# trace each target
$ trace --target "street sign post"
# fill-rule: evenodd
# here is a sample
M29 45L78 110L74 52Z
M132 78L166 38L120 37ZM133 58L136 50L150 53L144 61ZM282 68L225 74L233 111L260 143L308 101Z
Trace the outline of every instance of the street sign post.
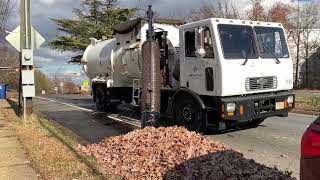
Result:
M33 50L40 47L45 41L45 40L31 25L31 14L30 12L31 0L21 0L20 3L21 20L21 24L11 33L5 39L15 48L21 53L20 68L20 77L19 100L19 108L21 103L21 91L22 89L23 105L23 117L26 121L27 115L31 115L33 110L32 105L32 99L35 95L34 75L34 71Z

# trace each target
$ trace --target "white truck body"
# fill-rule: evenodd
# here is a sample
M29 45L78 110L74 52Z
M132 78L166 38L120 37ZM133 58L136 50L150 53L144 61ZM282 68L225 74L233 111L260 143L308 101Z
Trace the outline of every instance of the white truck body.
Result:
M294 107L294 96L290 91L293 87L293 64L288 50L286 37L282 25L277 23L212 18L179 26L175 25L154 22L155 31L160 33L159 43L164 43L160 39L165 36L160 32L166 32L167 50L167 59L162 61L168 65L167 69L162 68L163 88L162 102L169 101L164 103L163 112L167 112L169 106L176 119L182 118L185 123L190 120L194 121L195 113L213 111L213 115L206 119L206 128L211 124L215 124L222 130L225 122L244 122L264 119L271 116L287 116L289 110ZM111 99L118 99L122 102L127 102L127 97L134 98L131 92L135 89L133 81L141 79L142 52L141 48L147 37L148 24L142 20L133 23L121 32L115 34L115 38L110 40L100 40L92 39L90 44L84 53L82 61L86 73L91 80L94 98L95 100L104 93ZM104 97L96 103L104 102L108 98ZM95 92L98 86L104 92ZM169 70L167 81L164 73ZM165 52L165 46L161 52ZM184 102L191 105L183 105ZM197 112L192 107L196 107Z
M136 35L132 35L136 32L131 32L124 34L116 34L114 39L108 40L100 40L92 39L91 43L85 51L82 60L84 64L84 69L88 77L93 81L97 80L101 77L107 79L108 83L108 87L132 87L132 83L134 79L141 79L141 65L142 63L141 48L143 44L146 40L146 31L148 28L148 24L144 24ZM176 50L175 47L179 47L179 29L175 26L163 24L154 24L155 30L160 29L164 29L168 31L168 38L170 42L169 47L172 51ZM174 52L174 56L170 56L170 61L173 62L177 61L179 58L178 54Z

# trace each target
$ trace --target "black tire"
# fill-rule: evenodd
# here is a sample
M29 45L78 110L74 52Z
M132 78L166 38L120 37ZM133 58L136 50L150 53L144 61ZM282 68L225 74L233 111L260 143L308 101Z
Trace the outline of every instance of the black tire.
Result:
M102 86L98 86L95 91L95 97L97 110L101 112L106 112L107 110L108 98L104 87Z
M265 118L261 118L259 119L255 119L251 121L253 122L250 122L250 126L251 125L254 127L258 127L263 121L264 123Z
M192 98L183 96L183 97L177 99L173 105L173 111L174 119L178 125L185 126L188 130L192 131L201 132L205 132L206 129L205 124L205 119L203 118L203 114L201 110L202 110L200 105L193 99Z

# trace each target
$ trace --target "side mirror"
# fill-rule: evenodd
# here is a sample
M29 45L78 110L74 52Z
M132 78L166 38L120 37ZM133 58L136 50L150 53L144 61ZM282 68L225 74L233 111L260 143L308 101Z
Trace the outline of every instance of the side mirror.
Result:
M196 28L195 31L195 43L196 53L195 51L196 56L202 58L204 57L206 53L204 47L204 28L200 27L201 28Z

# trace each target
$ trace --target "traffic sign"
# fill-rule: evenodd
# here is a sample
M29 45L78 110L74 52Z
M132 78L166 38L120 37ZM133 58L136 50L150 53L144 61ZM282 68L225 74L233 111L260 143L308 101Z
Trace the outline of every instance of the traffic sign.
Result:
M77 77L81 76L81 73L80 72L72 71L65 71L64 74L66 76L79 76Z
M88 87L89 85L89 81L88 80L84 80L83 86Z
M9 34L5 39L16 49L20 52L20 26L19 26ZM40 33L36 31L32 26L31 29L31 45L32 49L36 49L40 47L45 41L44 37L42 37Z

